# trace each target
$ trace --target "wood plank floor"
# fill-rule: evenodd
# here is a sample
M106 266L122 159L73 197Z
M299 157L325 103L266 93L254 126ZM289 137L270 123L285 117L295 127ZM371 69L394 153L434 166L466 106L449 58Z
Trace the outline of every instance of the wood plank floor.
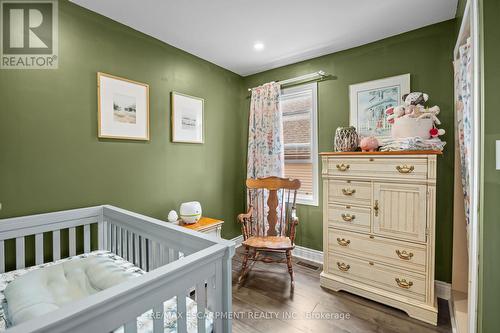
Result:
M290 278L287 272L285 264L267 264L260 262L255 263L242 286L238 286L237 282L241 265L241 258L242 248L239 247L233 259L233 310L237 317L233 321L233 333L268 333L337 332L361 333L368 332L411 333L451 332L449 313L446 300L439 300L439 315L437 327L419 321L409 317L402 311L344 292L336 293L320 287L319 276L321 269L308 268L297 264L298 260L294 258L295 288L291 292L290 285ZM329 315L332 319L324 318Z

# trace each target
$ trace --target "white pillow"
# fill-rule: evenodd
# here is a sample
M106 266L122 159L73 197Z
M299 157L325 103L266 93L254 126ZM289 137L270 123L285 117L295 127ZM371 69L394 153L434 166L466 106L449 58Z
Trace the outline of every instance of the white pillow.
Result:
M132 278L133 274L125 271L116 264L112 259L102 256L91 256L86 258L80 258L31 271L17 278L7 286L4 292L7 304L6 312L10 322L15 325L55 310L66 304L83 298Z

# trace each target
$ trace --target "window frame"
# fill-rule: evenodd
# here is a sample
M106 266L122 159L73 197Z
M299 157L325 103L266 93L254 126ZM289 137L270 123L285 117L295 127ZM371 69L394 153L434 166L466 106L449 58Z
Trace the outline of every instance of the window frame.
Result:
M311 121L311 153L312 173L312 181L313 193L311 199L302 197L298 193L296 201L297 204L313 206L319 206L319 172L318 143L318 101L317 82L310 83L306 83L286 88L281 88L281 95L303 92L304 91L312 91ZM310 160L294 160L286 161L285 159L284 163L306 163Z

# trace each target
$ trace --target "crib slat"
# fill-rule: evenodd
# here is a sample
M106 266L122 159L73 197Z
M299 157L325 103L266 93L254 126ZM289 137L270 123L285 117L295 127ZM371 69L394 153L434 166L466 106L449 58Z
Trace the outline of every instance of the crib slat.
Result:
M215 290L217 291L214 296L215 300L215 307L213 310L214 312L221 313L223 309L222 303L223 303L222 291L223 285L222 277L223 273L222 264L221 260L216 262L215 277ZM223 328L223 324L221 316L214 316L214 332L222 332Z
M161 258L161 253L162 255L161 249L161 245L159 243L155 242L155 255L156 259L155 262L155 268L157 268L161 266L162 265Z
M147 270L148 272L154 269L153 260L153 241L152 241L148 239L147 242L147 252L148 268Z
M139 267L140 267L140 263L139 248L139 236L140 235L136 234L134 236L134 264Z
M163 245L162 246L162 260L161 264L164 265L169 263L170 262L170 258L169 253L170 255L170 250L167 246Z
M85 225L84 226L84 253L89 253L90 251L91 244L90 243L90 226L91 225L87 224ZM97 231L100 232L100 230Z
M122 240L123 246L123 253L122 257L127 260L129 260L128 255L128 235L129 231L125 229L123 231L123 242Z
M69 227L69 256L75 256L76 254L76 229L75 227L71 227L70 229Z
M25 267L25 242L24 237L19 237L17 238L16 239L16 269L20 269Z
M122 246L121 242L122 238L122 229L118 226L116 226L116 251L115 253L120 256L122 256Z
M143 235L142 237L141 235L141 268L146 271L149 269L147 269L146 252L146 240Z
M195 296L196 294L197 312L197 332L200 333L205 333L205 318L204 313L206 305L206 295L205 282L203 281L198 283L197 282Z
M164 331L164 313L163 304L158 304L153 307L153 333L163 333ZM178 332L180 332L179 329Z
M116 236L117 238L116 231L116 227L113 223L111 226L111 252L116 254Z
M130 230L128 233L128 261L133 263L133 249L134 251L133 242L133 238L134 236L132 232Z
M35 263L38 265L43 263L43 234L41 233L35 235Z
M177 319L177 332L180 333L186 333L187 331L187 325L186 318L187 314L186 305L186 297L184 293L181 293L176 296L177 302L177 312L179 315Z
M55 230L52 235L53 239L53 261L59 260L61 258L60 245L60 230Z
M111 251L111 224L106 221L104 221L104 224L106 232L106 236L104 240L105 244L104 245L104 250Z
M137 333L137 320L136 318L128 322L124 325L124 332L127 333Z
M5 271L5 255L4 246L4 242L2 239L0 242L0 273L4 273Z
M213 276L208 279L207 284L207 309L210 311L214 312L216 307L216 303L215 305L216 299L215 280L215 276Z
M105 238L106 232L106 222L103 221L103 218L101 214L98 219L97 229L98 237L98 250L101 250L106 249L106 236ZM90 241L89 244L89 251L87 252L90 252Z

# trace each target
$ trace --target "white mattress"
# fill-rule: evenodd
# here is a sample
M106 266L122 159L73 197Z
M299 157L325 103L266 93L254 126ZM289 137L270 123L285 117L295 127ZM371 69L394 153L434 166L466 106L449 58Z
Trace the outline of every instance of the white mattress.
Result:
M71 302L90 295L126 280L146 273L131 263L116 255L107 251L95 251L90 253L63 259L58 261L0 274L0 330L4 330L9 327L15 325L57 309ZM164 302L164 322L165 332L176 332L176 299L173 298ZM186 297L188 332L197 332L197 305L193 300ZM145 313L138 318L138 333L144 333L153 332L152 310ZM212 332L212 313L205 309L206 317L206 332ZM116 329L116 333L123 333L123 327Z

